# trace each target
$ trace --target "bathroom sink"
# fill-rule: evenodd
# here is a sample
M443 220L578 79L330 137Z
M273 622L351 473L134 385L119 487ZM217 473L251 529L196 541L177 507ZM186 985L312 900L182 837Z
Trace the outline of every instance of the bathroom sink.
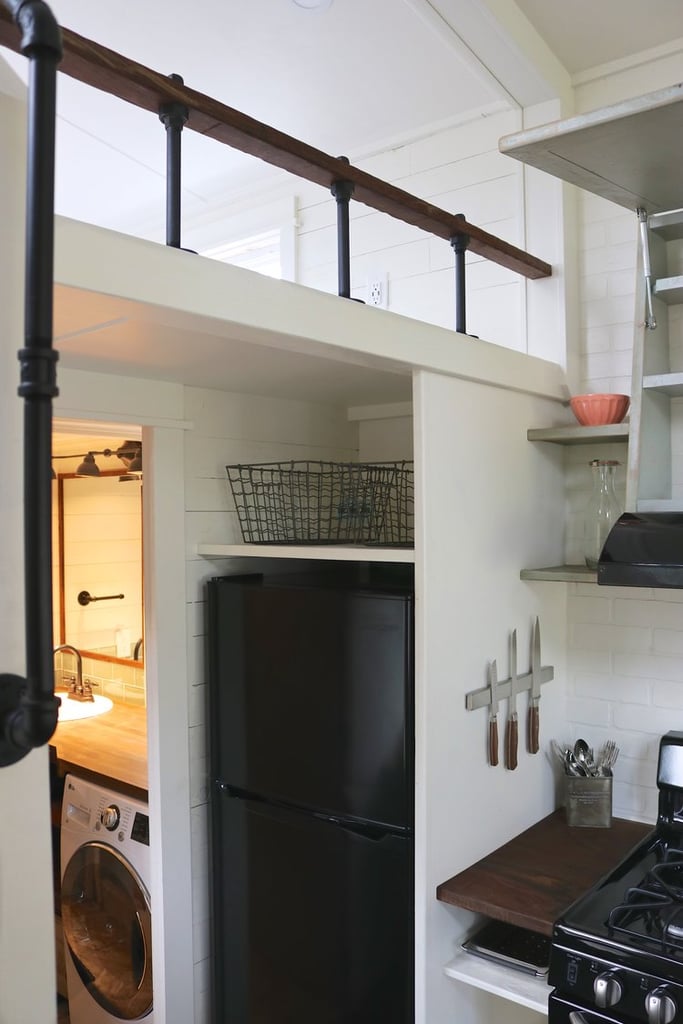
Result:
M61 698L62 702L59 709L58 722L66 722L80 720L94 717L110 711L114 703L110 698L100 695L95 695L93 701L80 701L69 698L65 691L56 693Z

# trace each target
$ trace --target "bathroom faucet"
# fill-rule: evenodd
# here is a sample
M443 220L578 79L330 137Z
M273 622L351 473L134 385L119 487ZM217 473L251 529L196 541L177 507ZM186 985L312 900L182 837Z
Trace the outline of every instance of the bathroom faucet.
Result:
M133 657L134 660L140 660L141 651L144 645L144 638L140 638L136 643L134 648Z
M70 688L69 697L79 700L93 700L92 691L90 684L84 686L82 668L82 658L80 652L73 646L69 644L63 644L55 648L53 653L56 654L61 651L70 651L75 656L77 671L76 678L73 684Z

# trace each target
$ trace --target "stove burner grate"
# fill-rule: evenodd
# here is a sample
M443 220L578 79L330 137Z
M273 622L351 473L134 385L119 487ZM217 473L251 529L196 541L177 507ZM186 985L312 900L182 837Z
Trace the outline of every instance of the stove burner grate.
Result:
M651 868L639 885L628 889L625 894L623 902L611 910L606 923L610 931L625 935L636 941L656 943L660 947L663 954L677 958L683 954L683 849L669 848L664 851L660 862Z

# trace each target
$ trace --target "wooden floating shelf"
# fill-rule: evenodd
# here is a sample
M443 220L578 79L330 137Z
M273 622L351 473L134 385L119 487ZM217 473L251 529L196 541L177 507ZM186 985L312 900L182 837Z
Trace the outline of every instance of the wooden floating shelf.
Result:
M597 582L597 571L582 565L563 565L536 569L522 569L519 577L524 580L534 580L564 582Z
M540 441L568 445L591 444L628 441L629 435L629 422L588 427L572 424L573 425L544 428L532 428L527 430L527 439L531 441Z
M203 543L196 546L197 555L210 558L243 557L350 561L364 561L398 563L413 563L415 559L414 548L393 548L366 546L338 545L278 545L256 544L215 544Z

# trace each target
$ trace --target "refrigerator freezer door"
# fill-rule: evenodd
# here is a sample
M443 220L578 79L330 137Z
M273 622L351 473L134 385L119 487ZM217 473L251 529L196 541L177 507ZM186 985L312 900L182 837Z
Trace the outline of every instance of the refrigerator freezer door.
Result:
M342 587L261 586L258 582L236 582L227 577L210 584L210 680L211 776L246 792L277 801L409 829L413 823L412 602L406 594L374 594Z
M266 804L230 797L216 785L212 795L213 841L214 1019L224 1024L260 1024L272 1021L302 1024L370 1024L410 1024L413 1020L413 839L388 833L368 836L315 816L273 808Z

